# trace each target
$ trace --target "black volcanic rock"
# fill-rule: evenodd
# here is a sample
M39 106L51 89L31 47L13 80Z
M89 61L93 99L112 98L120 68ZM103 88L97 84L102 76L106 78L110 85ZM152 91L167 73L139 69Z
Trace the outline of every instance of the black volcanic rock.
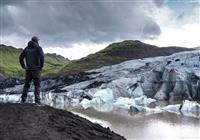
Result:
M4 80L6 77L2 74L0 72L0 80Z
M62 61L66 60L64 61L70 61L70 60L58 54L54 53L47 53L46 55L50 56L51 57L58 59L56 60L62 60L60 61L64 60Z
M19 85L24 83L24 80L19 79L15 78L2 78L4 79L0 79L0 91L3 89L13 87L16 85Z
M113 132L108 128L107 129L97 124L92 123L85 119L66 111L62 110L58 110L47 106L43 106L39 107L32 104L0 104L0 139L5 140L124 140L126 139Z

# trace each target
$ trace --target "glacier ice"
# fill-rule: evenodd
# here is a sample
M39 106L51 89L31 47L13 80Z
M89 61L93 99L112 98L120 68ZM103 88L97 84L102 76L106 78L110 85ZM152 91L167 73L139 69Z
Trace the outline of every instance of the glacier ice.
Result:
M92 107L99 111L110 111L114 109L120 108L122 109L129 110L134 107L135 108L139 111L150 112L151 108L146 107L151 103L156 101L155 99L147 98L146 96L142 96L137 98L119 97L115 100L101 100L101 98L96 98L96 97L91 100L85 99L83 99L80 103L81 106L85 109Z
M90 100L86 99L83 99L80 103L81 106L85 109L89 108L91 105L91 104Z
M98 91L92 96L95 98L99 98L104 102L108 102L114 100L113 92L112 89L108 88L107 89L103 89L99 91Z
M20 96L18 95L9 95L3 94L1 95L0 96L0 102L3 103L10 102L14 102L15 103L20 102Z
M126 61L117 65L107 66L97 69L86 71L88 77L84 80L79 82L75 82L71 84L67 84L63 83L62 86L55 87L61 91L58 94L55 89L48 90L42 93L42 98L45 103L49 105L61 105L62 108L69 106L88 108L92 107L98 110L103 111L113 110L119 108L129 110L131 109L146 112L157 112L164 111L179 112L180 104L170 105L162 107L160 106L153 108L147 107L151 102L155 102L159 100L168 100L171 102L181 100L179 101L185 100L182 107L181 111L185 113L196 111L199 112L199 104L186 100L196 100L200 99L200 65L199 59L200 55L200 51L190 51L188 52L184 52L178 53L168 56L142 59ZM24 85L17 85L14 87L3 89L3 93L0 97L1 102L13 101L18 103L20 99L18 95L15 95L13 93L20 94L23 86ZM43 88L49 89L48 84L52 85L57 84L54 80L42 81ZM30 93L30 103L33 99ZM65 81L57 80L61 83ZM33 89L30 89L31 94ZM14 95L9 95L11 93Z
M1 94L0 97L0 102L5 103L9 102L14 103L19 103L21 100L21 95L17 94L10 94L12 95L6 94ZM29 92L27 98L27 102L31 103L34 102L34 93L33 92Z
M164 106L159 106L159 105L151 109L148 105L152 103L156 102L156 100L151 98L148 98L144 95L140 97L135 98L123 97L118 97L117 99L107 100L103 100L98 96L94 97L92 100L84 99L80 101L78 98L75 98L69 99L62 95L57 95L53 93L49 92L47 93L42 93L42 102L47 105L62 109L65 109L69 107L83 107L84 109L91 108L91 107L98 111L105 112L121 109L128 110L126 111L133 112L143 112L147 114L151 114L158 113L165 111L183 115L188 116L190 116L200 118L200 104L196 102L192 101L185 100L182 105L182 108L180 109L181 104L177 104ZM0 96L0 102L7 103L5 102L19 103L20 101L21 96L19 94L15 95L11 95L3 94L1 95ZM26 102L33 103L34 103L34 99L33 92L29 92L28 97L28 101ZM110 99L112 98L107 98Z
M194 101L185 100L182 104L169 105L164 107L162 107L162 110L168 111L169 112L178 114L186 116L197 117L195 118L200 118L200 104Z
M186 100L185 100L181 109L181 111L183 111L187 112L185 111L189 112L196 111L200 111L200 104L196 103L198 102L193 102Z

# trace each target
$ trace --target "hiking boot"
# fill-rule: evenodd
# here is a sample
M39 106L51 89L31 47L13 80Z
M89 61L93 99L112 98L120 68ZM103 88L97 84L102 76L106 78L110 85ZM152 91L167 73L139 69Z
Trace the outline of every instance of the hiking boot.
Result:
M21 100L21 104L24 104L26 101L27 100Z
M35 103L37 106L41 106L42 105L40 101L35 101Z

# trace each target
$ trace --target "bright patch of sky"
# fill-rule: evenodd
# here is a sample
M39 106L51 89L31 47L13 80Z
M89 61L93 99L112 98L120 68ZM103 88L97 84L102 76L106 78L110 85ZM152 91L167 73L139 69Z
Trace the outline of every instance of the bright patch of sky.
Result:
M199 40L200 32L200 1L198 0L167 0L165 6L161 8L158 8L156 12L154 12L153 17L157 22L161 28L162 34L157 38L153 40L145 40L146 43L149 43L154 44L160 46L177 46L188 47L190 48L200 46L200 38Z
M73 60L81 58L87 56L89 54L91 54L99 51L103 49L108 45L107 43L97 44L81 44L75 43L77 44L71 44L73 45L69 48L61 47L63 48L59 47L52 47L44 48L44 51L50 53L55 53L60 54L66 58L71 59L69 60Z

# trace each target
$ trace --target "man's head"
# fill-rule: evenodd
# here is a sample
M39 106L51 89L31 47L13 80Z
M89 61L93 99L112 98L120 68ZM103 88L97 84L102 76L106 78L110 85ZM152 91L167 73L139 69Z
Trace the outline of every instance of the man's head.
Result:
M31 40L34 42L38 43L39 39L40 40L37 36L33 36Z

